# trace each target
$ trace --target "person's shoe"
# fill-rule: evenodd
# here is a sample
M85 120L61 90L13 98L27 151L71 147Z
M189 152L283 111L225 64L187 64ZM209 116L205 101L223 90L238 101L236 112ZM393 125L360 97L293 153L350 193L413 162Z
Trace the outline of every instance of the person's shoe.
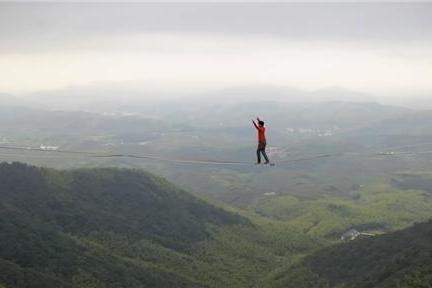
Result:
M261 163L260 162L256 162L255 165L260 165Z
M269 161L265 161L264 164L269 164L270 162Z

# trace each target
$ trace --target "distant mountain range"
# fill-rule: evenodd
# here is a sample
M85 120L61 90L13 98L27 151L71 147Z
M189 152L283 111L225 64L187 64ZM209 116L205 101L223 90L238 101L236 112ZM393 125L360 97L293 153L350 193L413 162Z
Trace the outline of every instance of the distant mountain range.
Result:
M269 101L291 103L310 103L334 101L361 102L378 102L377 97L369 94L352 91L337 87L331 87L313 91L306 91L291 87L256 85L225 88L202 92L160 92L118 84L106 83L97 83L92 85L68 87L63 89L42 91L19 96L14 100L19 100L22 104L30 107L46 109L76 110L97 112L134 109L138 107L152 106L161 103L165 105L169 103L207 105L205 104L254 102L264 102Z
M173 103L180 104L197 104L201 106L209 104L226 103L259 102L306 103L331 102L337 101L346 102L364 103L373 102L385 105L392 105L416 109L432 109L432 103L430 95L414 95L407 97L396 96L392 97L388 96L384 97L363 92L352 91L341 87L328 87L315 90L304 90L293 87L263 85L237 86L199 92L195 91L157 91L129 83L96 83L80 86L73 86L55 90L49 90L17 95L13 95L5 93L0 93L0 99L3 105L23 105L29 107L45 109L76 110L84 111L101 112L123 111L146 107L160 108L159 104L168 105Z

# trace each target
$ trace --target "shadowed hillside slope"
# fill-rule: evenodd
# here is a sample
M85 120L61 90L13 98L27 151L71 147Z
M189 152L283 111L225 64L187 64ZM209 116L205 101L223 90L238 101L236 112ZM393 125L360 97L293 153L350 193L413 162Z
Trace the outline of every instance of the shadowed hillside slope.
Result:
M278 280L278 287L351 287L355 288L380 287L384 288L391 287L404 287L408 288L419 287L431 287L432 283L432 221L425 223L417 224L407 229L377 237L367 238L357 240L325 249L313 255L306 258L300 263L294 265L287 271L280 273L276 276Z

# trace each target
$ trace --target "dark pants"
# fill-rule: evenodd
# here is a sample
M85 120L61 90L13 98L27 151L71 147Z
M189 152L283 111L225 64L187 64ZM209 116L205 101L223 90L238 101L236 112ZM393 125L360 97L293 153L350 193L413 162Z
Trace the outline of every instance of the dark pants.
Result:
M269 162L269 160L265 151L266 146L266 142L259 142L258 145L256 153L257 153L257 163L261 163L261 153L264 157L266 162Z

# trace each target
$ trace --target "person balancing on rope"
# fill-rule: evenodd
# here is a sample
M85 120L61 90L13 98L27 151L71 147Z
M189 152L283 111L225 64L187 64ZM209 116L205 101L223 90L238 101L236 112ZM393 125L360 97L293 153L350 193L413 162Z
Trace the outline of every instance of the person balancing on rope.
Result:
M266 148L266 141L265 132L264 121L260 120L257 116L257 124L253 119L252 122L253 124L257 130L258 134L258 144L256 154L257 152L257 163L255 164L260 164L261 162L261 154L264 156L265 160L264 164L269 164L270 162L267 155L265 150Z

